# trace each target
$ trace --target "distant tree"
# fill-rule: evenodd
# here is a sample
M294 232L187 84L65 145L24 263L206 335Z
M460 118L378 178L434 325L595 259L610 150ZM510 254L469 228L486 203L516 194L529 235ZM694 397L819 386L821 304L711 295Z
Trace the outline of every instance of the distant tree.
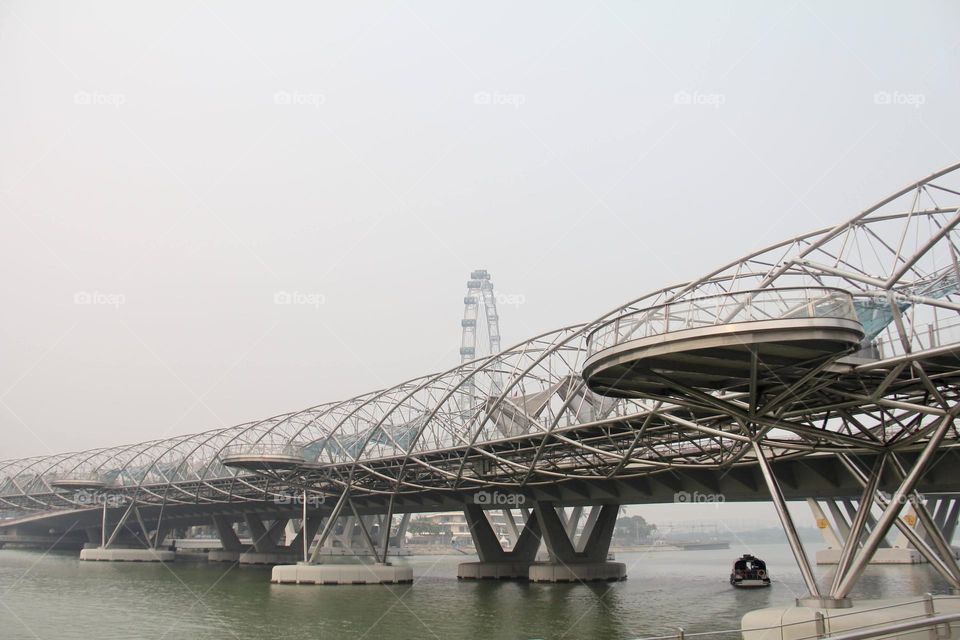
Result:
M618 519L614 533L614 541L621 544L641 544L647 542L651 539L653 533L656 529L656 525L647 522L642 516L637 515L628 517L621 517Z

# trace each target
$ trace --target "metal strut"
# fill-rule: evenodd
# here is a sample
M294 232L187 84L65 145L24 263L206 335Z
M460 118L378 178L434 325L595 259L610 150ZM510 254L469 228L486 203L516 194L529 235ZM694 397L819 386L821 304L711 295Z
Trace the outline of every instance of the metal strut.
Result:
M790 546L810 595L817 598L821 595L808 558L786 504L785 499L774 475L761 445L755 439L752 444L760 467L782 526L787 536Z
M846 597L869 562L881 541L893 524L929 463L947 432L952 425L956 415L960 410L960 405L956 405L943 417L913 466L889 501L872 532L864 543L862 550L832 595L839 598Z
M951 584L954 589L960 589L960 583L942 559L910 525L898 518L894 523L907 539L941 575L946 580ZM862 486L866 486L869 478L845 455L841 455L841 459L849 471ZM888 501L881 492L877 492L876 498L879 505L884 508L888 505Z

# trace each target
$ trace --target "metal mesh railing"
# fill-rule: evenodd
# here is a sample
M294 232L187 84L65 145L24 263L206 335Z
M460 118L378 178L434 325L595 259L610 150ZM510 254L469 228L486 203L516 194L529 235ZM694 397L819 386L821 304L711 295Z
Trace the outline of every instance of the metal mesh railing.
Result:
M303 443L270 443L258 442L260 443L240 444L235 444L224 447L219 456L221 460L233 457L250 456L278 457L291 458L304 458Z
M719 325L781 319L812 318L833 318L858 321L851 294L840 289L809 287L792 287L745 291L674 301L620 316L598 327L587 337L587 357L625 342L679 331Z

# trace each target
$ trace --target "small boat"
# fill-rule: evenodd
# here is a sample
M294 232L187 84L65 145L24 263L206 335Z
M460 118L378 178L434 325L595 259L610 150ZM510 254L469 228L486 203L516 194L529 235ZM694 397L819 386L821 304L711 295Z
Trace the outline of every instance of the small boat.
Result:
M751 555L742 555L734 564L733 570L730 575L730 584L735 587L742 588L769 587L771 583L767 570L766 565L764 561Z

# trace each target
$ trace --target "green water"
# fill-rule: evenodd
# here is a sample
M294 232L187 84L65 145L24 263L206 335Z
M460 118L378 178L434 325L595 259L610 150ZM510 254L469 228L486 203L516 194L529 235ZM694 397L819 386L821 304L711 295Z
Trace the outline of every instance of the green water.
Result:
M163 565L115 563L80 563L75 553L44 553L0 549L0 636L4 640L153 638L158 639L370 639L577 638L626 639L669 633L681 625L689 632L738 628L741 615L755 608L790 604L802 590L799 574L785 545L755 545L730 550L617 554L617 560L627 564L629 579L621 583L557 585L514 582L465 582L456 580L456 565L470 557L428 556L397 560L414 566L415 584L400 586L324 586L270 585L270 569L186 562ZM871 567L861 580L857 595L874 598L948 592L947 585L926 566ZM767 561L776 584L765 590L734 590L726 583L732 559L744 552L756 553Z

